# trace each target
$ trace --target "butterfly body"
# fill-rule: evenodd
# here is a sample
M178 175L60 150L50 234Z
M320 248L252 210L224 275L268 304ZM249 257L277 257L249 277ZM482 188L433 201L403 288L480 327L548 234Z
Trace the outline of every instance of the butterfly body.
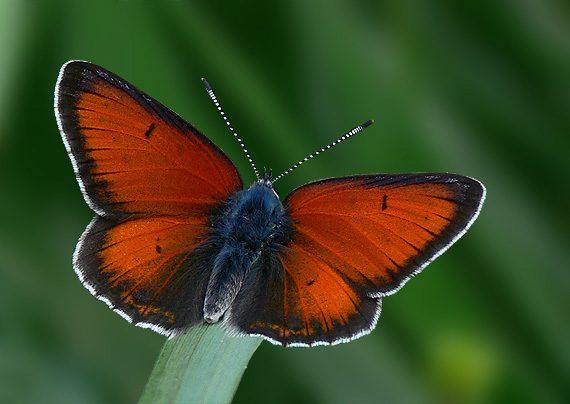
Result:
M73 256L74 269L84 286L96 297L133 324L173 337L199 323L222 321L232 335L259 335L271 342L288 346L307 346L345 342L369 333L376 326L383 298L394 293L460 238L475 221L486 195L482 183L465 176L443 173L368 174L326 179L304 184L280 201L269 177L263 176L246 190L235 166L219 147L184 119L115 74L89 62L71 61L63 65L56 85L55 108L58 125L82 193L96 215L81 236Z
M286 245L289 241L286 234L288 227L287 215L283 206L267 177L253 183L247 190L239 191L230 196L221 208L210 217L213 239L219 240L221 247L215 258L206 293L204 308L204 319L209 322L216 322L230 306L247 277L250 270L264 270L255 265L262 254L275 254L280 245Z

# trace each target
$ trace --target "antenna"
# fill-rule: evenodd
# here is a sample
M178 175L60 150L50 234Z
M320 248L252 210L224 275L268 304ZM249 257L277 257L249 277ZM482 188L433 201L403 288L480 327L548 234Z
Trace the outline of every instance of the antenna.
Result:
M289 173L302 164L315 156L327 150L345 140L360 132L374 122L374 120L370 120L360 125L359 125L341 137L325 147L314 153L305 158L297 163L275 178L272 182L273 183Z
M205 78L201 79L205 86L208 93L224 120L235 137L241 146L247 157L255 173L257 179L259 180L260 178L258 171L251 157L242 140L237 133L231 124L226 115L223 111L217 98L212 89L210 85Z

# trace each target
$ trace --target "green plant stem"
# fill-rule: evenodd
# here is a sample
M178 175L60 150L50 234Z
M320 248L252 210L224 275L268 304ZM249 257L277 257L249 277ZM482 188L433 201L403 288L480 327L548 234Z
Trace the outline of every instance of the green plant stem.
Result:
M251 357L261 342L262 338L254 337L229 337L219 322L215 324L206 324L194 327L186 333L167 341L162 348L140 400L138 404L195 403L230 403Z

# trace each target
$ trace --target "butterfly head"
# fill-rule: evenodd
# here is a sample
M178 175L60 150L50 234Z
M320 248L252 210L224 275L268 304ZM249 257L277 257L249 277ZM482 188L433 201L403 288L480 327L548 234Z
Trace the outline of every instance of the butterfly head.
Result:
M269 185L270 187L273 182L272 175L272 169L270 169L264 168L264 172L262 176L260 178L259 176L258 182L261 182Z

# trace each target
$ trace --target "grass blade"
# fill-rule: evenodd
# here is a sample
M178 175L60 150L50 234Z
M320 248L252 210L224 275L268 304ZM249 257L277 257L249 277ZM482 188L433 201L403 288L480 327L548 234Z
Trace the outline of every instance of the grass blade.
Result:
M231 402L248 362L263 339L255 337L229 337L220 323L196 326L185 333L167 341L164 345L138 404L187 403L227 403Z

